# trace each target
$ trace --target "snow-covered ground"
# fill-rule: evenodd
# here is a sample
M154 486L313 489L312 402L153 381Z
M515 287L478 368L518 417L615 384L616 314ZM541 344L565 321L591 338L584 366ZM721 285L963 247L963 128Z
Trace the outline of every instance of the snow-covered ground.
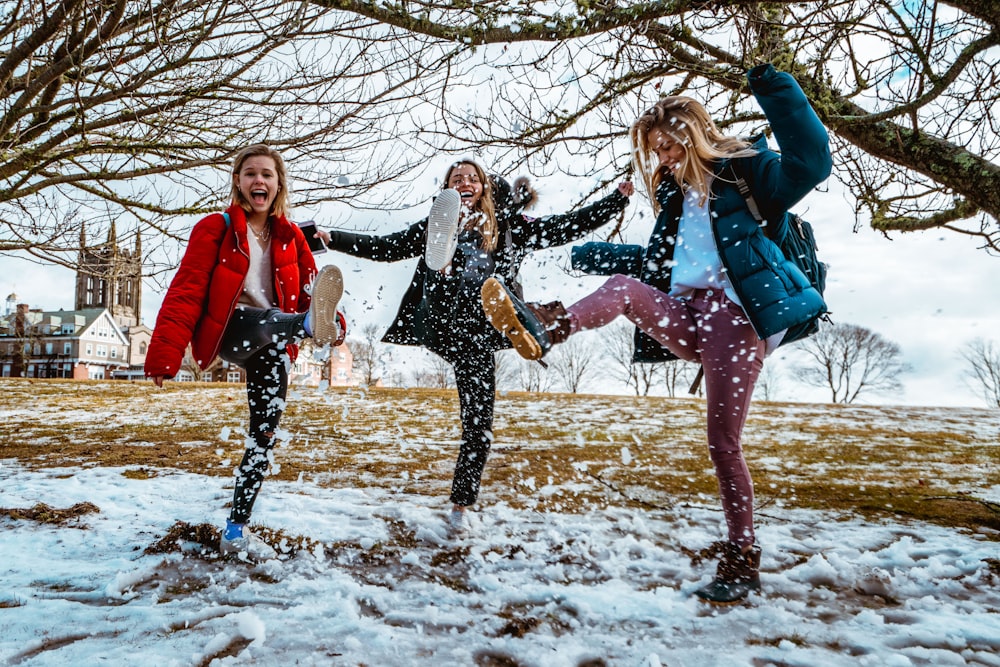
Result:
M810 511L770 508L760 520L763 592L743 605L717 609L694 600L690 593L709 579L714 564L693 565L685 546L710 544L722 533L714 502L672 509L668 518L639 509L615 506L586 513L541 513L496 503L474 512L472 535L454 541L445 534L445 503L379 489L328 488L305 482L266 481L254 517L268 527L308 541L290 557L256 566L216 560L185 543L186 552L146 553L178 523L219 524L231 492L219 477L168 471L146 478L108 467L27 469L13 459L0 460L0 508L27 508L41 502L61 509L86 501L100 509L63 526L0 517L0 661L8 665L277 665L638 667L987 665L1000 667L1000 543L969 533L923 524L873 523Z

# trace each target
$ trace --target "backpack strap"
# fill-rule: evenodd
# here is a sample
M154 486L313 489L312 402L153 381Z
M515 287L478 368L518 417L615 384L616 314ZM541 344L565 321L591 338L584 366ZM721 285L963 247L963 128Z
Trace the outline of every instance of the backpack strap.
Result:
M697 373L695 378L691 386L687 392L691 395L695 395L698 393L704 374L704 369L703 365L699 365Z
M226 211L222 213L222 214L224 218L225 224L227 228L231 225L231 219L229 214L228 211Z
M761 223L765 222L763 217L746 181L736 173L735 168L730 161L730 167L735 178L736 185L740 193L743 197L751 214L757 221Z

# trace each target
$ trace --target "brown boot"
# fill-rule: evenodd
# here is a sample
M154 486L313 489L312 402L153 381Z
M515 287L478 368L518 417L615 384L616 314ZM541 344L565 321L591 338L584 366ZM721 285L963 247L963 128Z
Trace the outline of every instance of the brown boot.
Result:
M554 301L545 304L535 303L526 303L527 307L543 325L548 335L550 345L560 344L570 336L570 321L569 316L561 301Z
M711 583L695 592L700 599L713 604L722 605L730 605L741 601L747 597L751 591L760 591L759 573L761 557L761 547L755 543L745 555L736 544L726 542L721 547L721 556L715 578Z

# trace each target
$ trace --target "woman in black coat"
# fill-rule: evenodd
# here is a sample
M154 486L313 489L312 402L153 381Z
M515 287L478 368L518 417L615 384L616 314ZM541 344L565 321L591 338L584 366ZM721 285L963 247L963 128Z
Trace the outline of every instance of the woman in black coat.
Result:
M594 204L572 213L534 218L522 214L537 198L524 179L517 179L513 189L500 177L488 177L483 168L472 160L462 160L450 165L441 189L455 190L461 197L457 244L452 261L441 270L429 269L423 255L427 246L428 219L421 220L398 232L378 237L336 230L319 232L331 249L375 261L394 262L421 256L397 314L382 340L387 343L424 346L452 365L459 395L462 440L452 484L450 525L455 532L462 532L465 525L464 509L477 501L482 474L491 445L495 395L495 352L510 347L509 341L492 326L483 313L480 294L483 283L491 276L499 276L507 285L515 286L520 263L529 252L572 242L614 219L625 207L634 189L629 181L619 185L616 191Z

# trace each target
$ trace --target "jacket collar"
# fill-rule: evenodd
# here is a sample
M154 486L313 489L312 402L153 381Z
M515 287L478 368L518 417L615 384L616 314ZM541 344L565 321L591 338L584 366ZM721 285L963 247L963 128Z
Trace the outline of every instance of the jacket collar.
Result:
M292 223L284 216L272 217L272 238L284 243L290 243L294 238L294 234L292 228ZM248 233L248 228L245 211L238 204L231 204L227 209L234 227L234 231L238 232L240 236L246 237Z
M658 185L656 191L656 200L664 210L667 206L670 198L681 190L675 180L671 177L666 177Z

